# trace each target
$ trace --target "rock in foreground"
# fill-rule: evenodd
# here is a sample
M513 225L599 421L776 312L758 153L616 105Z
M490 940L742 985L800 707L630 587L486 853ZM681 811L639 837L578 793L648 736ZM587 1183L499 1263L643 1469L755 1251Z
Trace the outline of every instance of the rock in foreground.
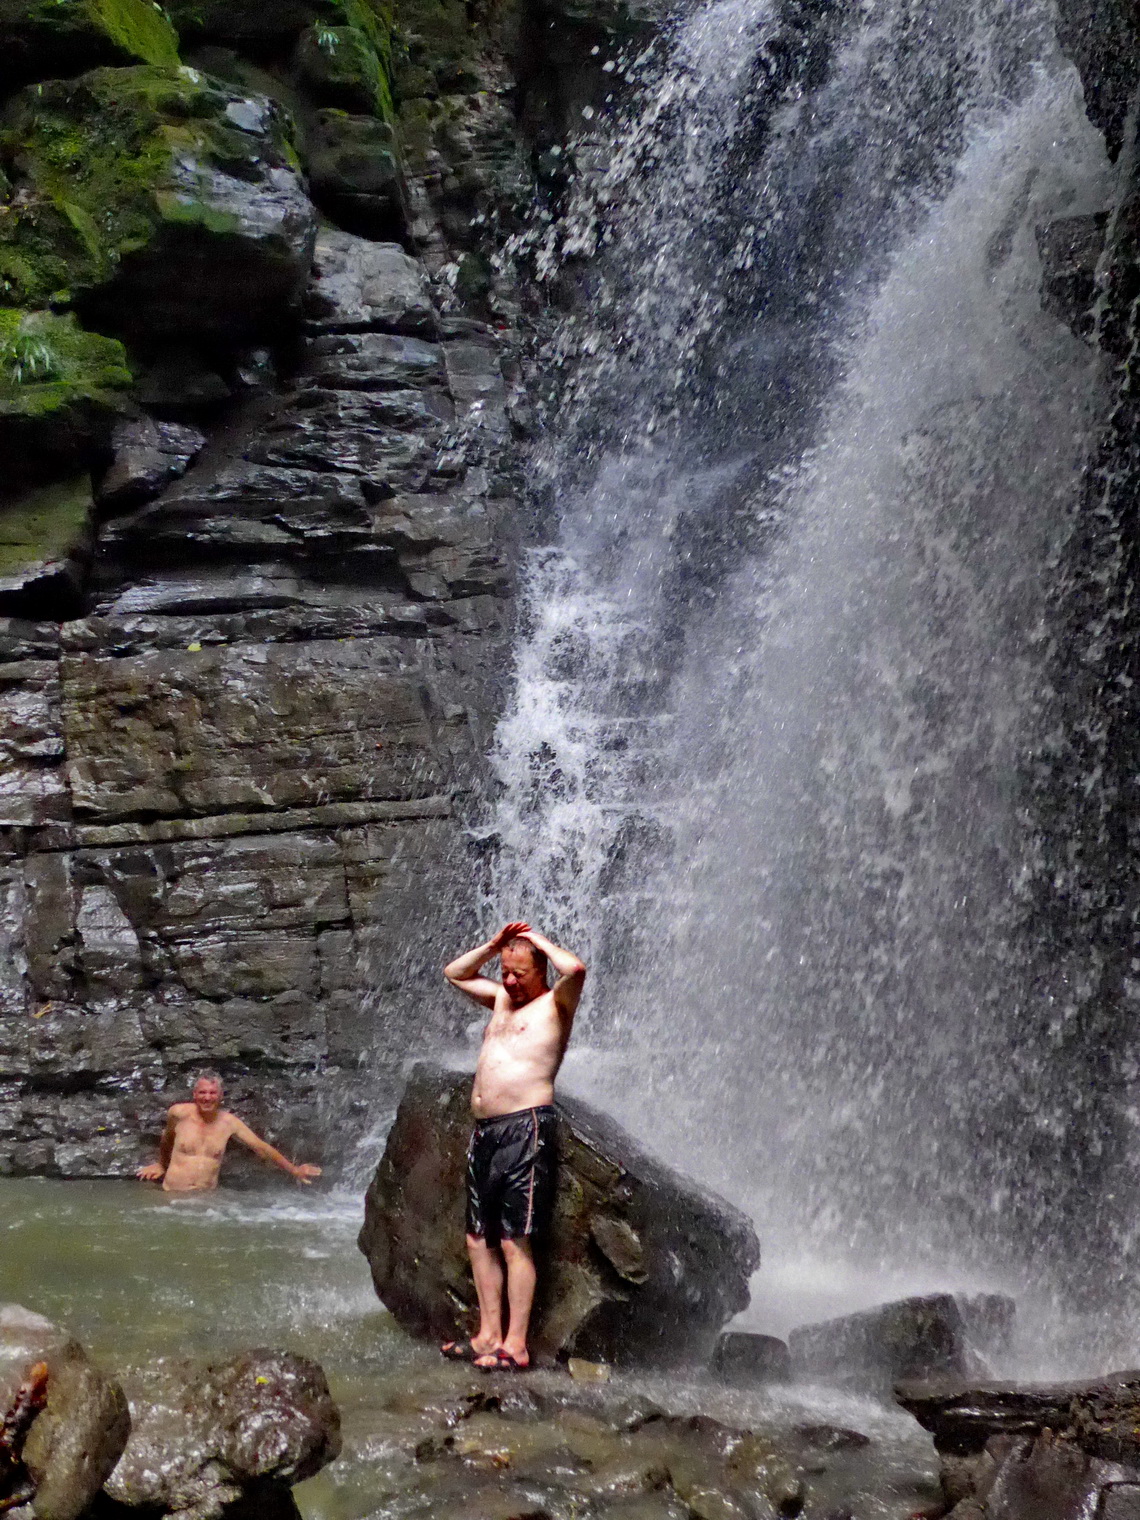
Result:
M183 1364L157 1364L129 1390L134 1421L129 1442L105 1489L109 1497L121 1504L147 1511L182 1515L188 1520L212 1520L237 1500L257 1494L260 1513L292 1513L289 1486L315 1474L341 1452L340 1419L321 1367L306 1359L279 1351L253 1350L202 1369Z
M749 1220L732 1206L644 1153L611 1119L576 1100L560 1100L558 1187L551 1235L545 1247L531 1345L538 1358L570 1354L622 1364L665 1364L706 1360L719 1328L748 1303L748 1278L759 1262L759 1245ZM377 1293L402 1327L416 1335L442 1339L465 1332L472 1326L475 1301L464 1244L464 1182L470 1125L470 1076L423 1065L415 1069L407 1085L387 1146L368 1193L359 1245L369 1261Z
M1100 1520L1135 1520L1140 1514L1140 1371L1128 1371L1093 1380L1050 1384L1017 1384L950 1382L902 1383L895 1396L933 1436L940 1458L943 1490L954 1520L1064 1520L1093 1515Z
M35 1366L46 1367L46 1400L18 1436L14 1471L0 1461L0 1511L15 1497L31 1496L36 1520L74 1520L88 1508L120 1458L128 1438L130 1419L126 1400L119 1386L105 1378L90 1362L82 1348L49 1321L16 1305L0 1306L0 1419L13 1409L22 1386L27 1387Z

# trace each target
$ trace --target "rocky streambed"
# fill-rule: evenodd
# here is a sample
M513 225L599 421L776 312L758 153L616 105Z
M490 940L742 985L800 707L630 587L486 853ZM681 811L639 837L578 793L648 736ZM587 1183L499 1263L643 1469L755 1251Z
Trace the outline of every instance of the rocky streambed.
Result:
M175 1203L129 1184L27 1180L0 1183L7 1234L3 1292L65 1324L138 1406L175 1363L225 1360L244 1347L275 1346L320 1362L341 1415L340 1458L292 1490L305 1520L356 1520L360 1517L549 1515L552 1520L685 1520L766 1520L777 1514L895 1520L938 1508L937 1460L930 1438L904 1412L870 1400L802 1387L748 1392L679 1374L614 1374L606 1383L576 1381L563 1370L487 1376L441 1362L432 1349L405 1336L378 1305L355 1239L360 1222L358 1199L288 1193L232 1194Z

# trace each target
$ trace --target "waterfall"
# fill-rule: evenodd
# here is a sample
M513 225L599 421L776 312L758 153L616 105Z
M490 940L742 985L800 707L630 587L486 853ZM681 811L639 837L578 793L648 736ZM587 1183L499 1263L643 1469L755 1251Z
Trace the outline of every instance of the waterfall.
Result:
M867 0L851 8L718 0L678 26L640 71L633 108L583 143L570 215L539 249L539 272L578 281L578 299L549 346L568 377L549 413L536 486L556 527L525 562L515 689L492 754L500 785L494 911L539 922L589 959L592 977L571 1079L606 1099L663 1152L753 1209L774 1265L802 1278L810 1261L906 1286L1002 1282L1048 1294L1066 1256L1099 1250L1052 1202L1074 1095L1050 1053L1063 1018L1048 943L1030 908L1045 856L1032 796L1059 720L1054 684L1066 558L1084 465L1105 403L1095 351L1042 308L1038 226L1107 207L1113 178L1044 0Z

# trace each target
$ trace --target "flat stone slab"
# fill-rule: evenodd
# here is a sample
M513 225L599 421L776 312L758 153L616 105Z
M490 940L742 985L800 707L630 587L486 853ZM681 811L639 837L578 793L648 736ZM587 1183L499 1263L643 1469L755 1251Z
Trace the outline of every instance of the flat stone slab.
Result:
M759 1262L759 1245L750 1221L732 1205L651 1157L608 1117L576 1099L559 1100L559 1173L551 1236L541 1254L540 1286L532 1328L532 1349L539 1358L573 1354L595 1362L668 1365L687 1361L706 1362L718 1329L748 1303L748 1281ZM383 1157L367 1193L360 1246L369 1261L377 1293L401 1325L414 1335L442 1340L468 1332L476 1303L463 1239L466 1153L472 1122L469 1110L471 1076L420 1064L410 1077Z

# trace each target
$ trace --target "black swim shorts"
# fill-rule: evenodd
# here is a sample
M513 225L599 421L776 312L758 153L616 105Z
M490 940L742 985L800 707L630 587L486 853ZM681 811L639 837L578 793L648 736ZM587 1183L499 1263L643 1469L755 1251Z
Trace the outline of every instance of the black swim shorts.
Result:
M496 1246L502 1238L523 1238L542 1232L548 1222L555 1186L557 1122L555 1106L547 1105L476 1121L468 1149L466 1232Z

